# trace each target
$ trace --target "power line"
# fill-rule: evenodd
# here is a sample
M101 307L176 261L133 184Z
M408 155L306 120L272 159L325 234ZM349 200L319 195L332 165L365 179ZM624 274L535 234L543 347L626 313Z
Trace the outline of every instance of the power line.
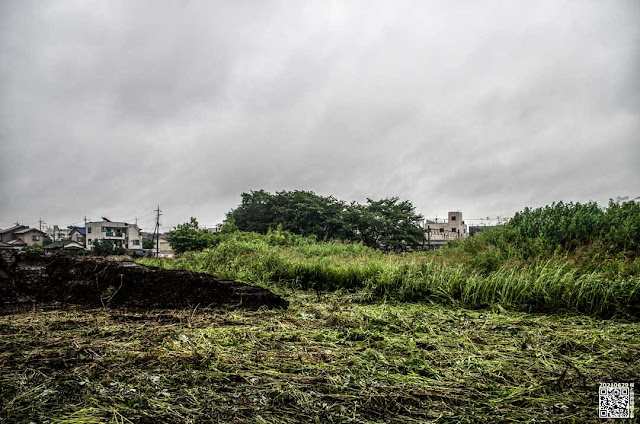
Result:
M159 253L159 235L160 221L161 211L159 205L156 210L153 212L156 212L156 223L154 231L154 235L156 238L156 257L158 257Z

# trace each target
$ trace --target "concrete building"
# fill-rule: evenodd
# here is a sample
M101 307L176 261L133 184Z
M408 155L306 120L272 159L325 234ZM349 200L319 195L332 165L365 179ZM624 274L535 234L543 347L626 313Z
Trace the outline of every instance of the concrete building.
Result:
M457 211L453 212L448 212L448 219L442 219L426 220L424 225L425 235L427 242L427 248L434 249L441 247L449 241L461 238L464 238L468 236L468 228L462 217L462 212Z
M130 224L122 222L113 222L105 218L101 221L86 223L86 239L87 241L86 248L93 251L93 247L98 240L112 240L116 247L123 247L126 249L142 249L141 231L137 224Z

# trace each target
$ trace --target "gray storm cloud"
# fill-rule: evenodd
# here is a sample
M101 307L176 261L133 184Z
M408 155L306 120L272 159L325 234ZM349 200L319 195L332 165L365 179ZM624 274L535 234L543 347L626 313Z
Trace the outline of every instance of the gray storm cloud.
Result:
M619 195L640 196L640 26L640 6L636 1L390 2L257 2L120 1L42 2L6 1L0 8L0 228L17 220L34 226L40 216L51 224L66 225L107 215L118 220L144 216L141 225L149 223L149 213L160 204L165 228L197 215L202 223L213 224L239 203L240 192L256 189L306 189L348 200L397 196L411 200L426 217L458 209L467 216L508 215L527 206L540 206L557 200L602 202Z

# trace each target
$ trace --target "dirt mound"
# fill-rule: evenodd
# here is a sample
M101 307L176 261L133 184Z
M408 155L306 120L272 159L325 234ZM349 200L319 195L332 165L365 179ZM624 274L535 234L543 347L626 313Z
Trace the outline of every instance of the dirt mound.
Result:
M7 311L23 305L55 305L78 304L92 307L101 306L118 306L172 308L182 308L196 305L233 307L255 309L264 306L271 308L287 308L289 303L284 299L264 289L233 281L217 279L211 275L185 271L169 270L149 267L130 262L115 262L101 258L77 257L30 252L0 251L0 309Z

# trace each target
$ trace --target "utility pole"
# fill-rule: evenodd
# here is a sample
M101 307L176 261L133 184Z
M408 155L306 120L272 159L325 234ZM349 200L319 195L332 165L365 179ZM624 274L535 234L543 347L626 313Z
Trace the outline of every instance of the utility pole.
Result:
M84 248L87 249L87 244L88 242L87 237L88 239L87 224L87 218L88 217L84 216L84 226L85 230L84 241Z
M41 217L39 220L39 230L42 231L42 227L43 221Z
M156 235L156 257L158 257L159 253L159 221L161 213L161 212L159 205L155 211L156 213L156 224L154 232Z

